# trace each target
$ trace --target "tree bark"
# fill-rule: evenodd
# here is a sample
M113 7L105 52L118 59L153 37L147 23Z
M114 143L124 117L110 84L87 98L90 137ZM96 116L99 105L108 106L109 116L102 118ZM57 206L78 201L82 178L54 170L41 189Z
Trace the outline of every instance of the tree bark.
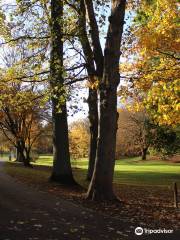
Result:
M86 61L86 68L88 73L89 79L90 84L92 84L96 81L102 76L103 68L103 56L99 38L99 32L96 19L94 13L93 2L89 0L89 1L80 0L80 14L79 18L80 40L82 46ZM87 180L91 180L94 168L97 148L98 126L98 97L97 89L93 88L90 85L89 90L88 102L89 112L90 135L89 158L87 176ZM90 19L91 38L92 40L93 50L88 37L87 30L87 18L86 9ZM96 69L95 67L96 64Z
M147 155L147 152L148 148L143 148L142 151L142 160L146 160L147 158L146 159Z
M105 48L104 53L104 67L103 78L100 84L100 120L99 133L97 155L95 165L95 169L93 175L87 194L87 198L94 200L100 201L105 200L115 200L116 197L113 191L113 179L115 160L116 137L118 116L117 109L117 87L119 83L120 79L119 72L119 68L120 48L124 22L126 0L113 0L112 3L112 12L109 18L109 26Z
M31 161L31 156L30 155L31 149L29 147L25 147L26 159L30 161L29 162Z
M19 162L23 162L23 161L18 145L16 148L16 161Z
M95 163L97 148L98 129L98 115L97 90L89 89L89 97L88 101L89 107L89 113L90 131L90 141L89 154L89 158L87 176L87 180L91 180L93 174Z
M25 151L25 142L22 140L18 140L17 143L16 147L17 151L17 156L16 161L21 162L23 162L24 166L27 167L31 167L30 160L30 159L26 157L24 153Z
M93 4L93 0L84 0L88 15L89 18L90 32L92 43L94 59L96 64L96 76L100 78L102 78L103 74L103 70L104 58L100 41L99 34L99 30L96 18Z
M63 71L63 0L51 0L51 45L50 68L50 82L52 93L52 111L53 133L53 170L50 179L59 183L71 185L75 183L73 176L71 167L69 149L68 128L67 119L66 96L66 92L64 84Z

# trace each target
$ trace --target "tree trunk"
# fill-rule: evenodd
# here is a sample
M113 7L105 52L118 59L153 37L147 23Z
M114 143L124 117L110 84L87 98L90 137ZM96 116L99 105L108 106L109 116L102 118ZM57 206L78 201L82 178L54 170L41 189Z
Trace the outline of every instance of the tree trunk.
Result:
M113 0L112 3L112 13L109 19L109 23L110 21L107 37L105 49L104 54L104 70L102 82L100 84L100 120L99 135L96 161L92 179L87 193L87 198L100 201L105 200L115 200L116 198L113 191L113 179L115 160L116 137L118 116L117 109L117 88L120 78L119 71L120 46L123 30L125 11L125 0Z
M24 166L27 167L31 167L30 161L31 160L27 158L24 153L25 151L25 144L23 140L18 140L16 148L17 150L17 154L16 161L21 162L23 162Z
M51 176L51 180L54 181L64 184L74 184L75 182L73 178L70 160L69 146L68 133L67 114L66 110L66 106L61 106L61 113L57 113L55 108L56 106L56 102L55 104L53 100L53 171Z
M30 148L29 147L25 147L26 159L30 162L31 161L30 152Z
M88 169L87 176L87 180L91 180L94 168L97 148L98 126L98 104L97 89L92 88L92 86L98 79L102 77L103 67L103 56L101 47L99 39L99 32L94 12L93 3L92 1L87 1L81 0L80 3L79 27L80 34L79 35L80 40L85 57L86 61L86 67L88 74L90 86L89 89L88 105L89 109L90 136L89 154ZM89 15L90 24L90 28L93 50L88 37L87 28L87 14ZM86 11L87 8L87 13ZM96 64L96 69L95 67Z
M146 160L147 154L147 152L148 148L143 148L142 151L142 160Z
M50 68L50 82L52 93L52 110L53 132L53 169L52 174L50 180L58 182L64 184L74 184L75 182L73 178L70 160L69 148L68 129L67 119L66 98L66 92L64 84L63 71L63 9L63 0L51 0L51 45Z
M106 106L101 105L100 114L100 128L98 144L96 164L95 165L95 169L91 183L89 187L88 194L88 198L99 201L106 200L112 200L116 199L116 198L113 192L113 185L112 187L115 161L116 134L117 128L117 124L118 116L116 106L117 108L117 97L115 88L114 91L110 90L107 92L108 96L104 96L104 95L101 91L100 96L100 101L102 105L105 100L106 102Z
M21 155L19 147L17 145L16 150L16 162L23 162L22 155Z
M95 163L97 147L98 129L98 113L97 94L97 90L95 89L89 89L89 97L88 101L89 107L89 113L90 131L90 139L89 156L88 169L87 176L87 180L91 180L93 173Z

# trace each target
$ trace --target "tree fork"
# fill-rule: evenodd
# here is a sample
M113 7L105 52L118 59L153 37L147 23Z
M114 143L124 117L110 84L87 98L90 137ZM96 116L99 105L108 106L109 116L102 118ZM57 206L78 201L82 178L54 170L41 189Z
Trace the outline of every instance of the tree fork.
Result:
M93 176L87 193L87 198L93 200L101 201L105 200L117 200L117 199L113 191L113 178L115 162L116 135L117 129L117 121L118 117L117 110L117 87L120 80L119 71L119 66L120 50L123 28L125 13L126 0L113 0L112 3L112 8L111 19L108 30L104 54L104 68L102 81L100 83L100 121L97 154Z

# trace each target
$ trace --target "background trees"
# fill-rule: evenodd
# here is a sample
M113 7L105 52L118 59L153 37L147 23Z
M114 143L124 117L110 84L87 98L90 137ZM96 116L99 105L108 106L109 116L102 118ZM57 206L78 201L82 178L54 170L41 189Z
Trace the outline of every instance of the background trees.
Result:
M116 158L119 159L123 156L141 156L142 160L146 160L148 153L150 157L154 154L160 157L165 158L165 156L172 155L178 153L179 136L179 132L178 127L174 128L170 126L160 126L153 121L148 114L143 111L138 111L140 112L129 110L122 107L119 111L119 116L117 136L116 154Z
M70 153L72 158L75 159L82 158L86 158L88 157L89 145L89 138L90 136L89 131L89 127L88 120L84 119L85 120L79 120L75 122L73 122L70 126L69 132L70 146Z
M35 144L34 145L34 151L38 153L39 154L53 154L53 150L52 135L52 124L53 123L49 122L45 124L40 127L41 131L41 135L38 138Z
M178 97L179 74L178 31L178 2L173 0L170 5L168 0L155 0L153 1L141 1L136 11L134 22L131 27L131 33L129 39L129 54L132 53L131 58L128 65L125 66L125 73L129 79L129 90L138 103L143 104L153 120L161 125L175 125L179 124L179 102Z
M116 158L118 159L122 156L137 156L141 155L142 156L142 160L145 160L150 145L151 129L148 122L149 120L147 116L144 112L133 112L123 108L119 110L118 130L117 133Z
M35 87L35 86L30 83L22 83L22 77L25 74L26 68L23 68L24 64L23 62L25 54L23 48L19 49L19 53L16 52L17 49L12 48L9 52L5 52L3 56L4 63L4 67L5 68L1 69L0 75L1 79L0 84L0 126L1 130L5 136L10 142L17 150L17 160L24 162L25 166L30 166L30 155L31 149L34 144L41 133L40 128L39 128L45 118L47 111L46 104L44 100L44 91Z

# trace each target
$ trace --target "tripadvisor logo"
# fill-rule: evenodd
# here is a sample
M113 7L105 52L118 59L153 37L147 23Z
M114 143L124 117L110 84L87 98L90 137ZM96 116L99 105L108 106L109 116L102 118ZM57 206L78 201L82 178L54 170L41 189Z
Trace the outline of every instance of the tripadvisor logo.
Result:
M164 229L166 228L162 229L150 229L144 228L144 229L140 227L137 227L135 230L135 234L138 235L142 235L143 233L146 234L169 234L173 233L173 230L171 229Z
M139 227L138 226L135 230L135 234L138 235L142 235L143 233L143 228Z

